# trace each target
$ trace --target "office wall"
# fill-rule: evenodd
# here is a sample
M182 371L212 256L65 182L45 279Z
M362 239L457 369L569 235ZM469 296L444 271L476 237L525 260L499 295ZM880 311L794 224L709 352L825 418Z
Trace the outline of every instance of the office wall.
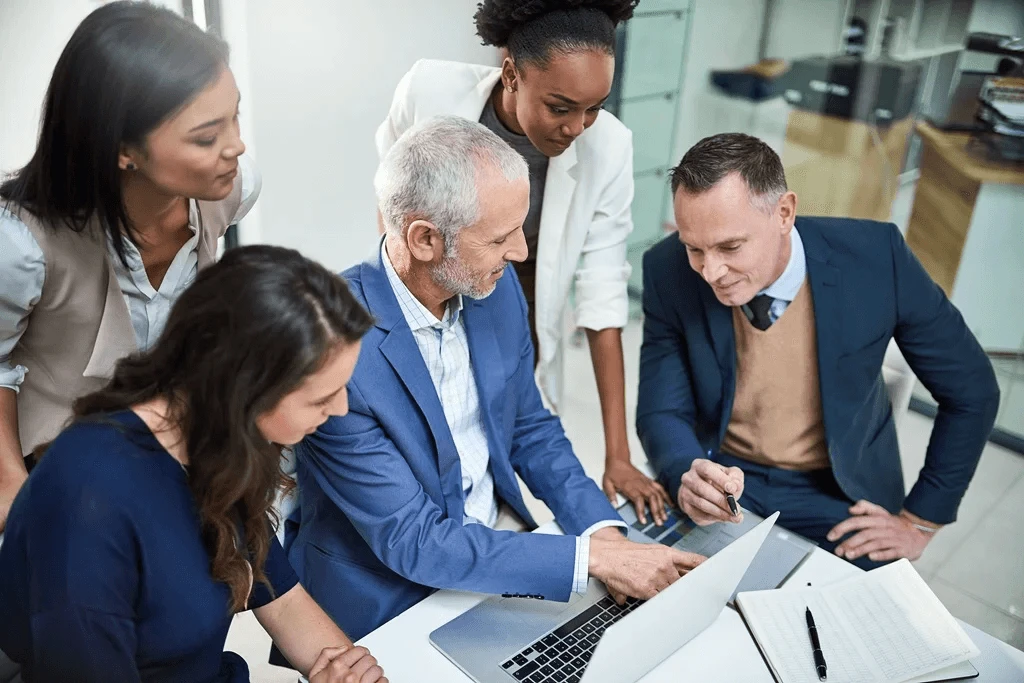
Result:
M847 0L775 0L771 7L765 57L791 60L816 55L835 54L841 47L842 24L846 9Z
M680 113L676 141L676 157L680 158L685 151L705 136L732 130L749 130L746 124L750 115L749 107L739 100L724 102L709 83L710 70L742 68L756 62L766 0L696 0L693 4L693 15L686 61L683 88L680 100Z
M35 149L42 104L52 71L63 48L76 26L97 4L89 0L0 0L0 108L0 173L8 173L24 165L30 158Z
M258 230L243 229L242 241L261 241L298 248L337 270L363 259L377 242L376 212L371 179L378 163L372 135L386 115L398 80L418 58L427 57L497 64L496 50L479 45L472 22L476 0L435 0L429 3L404 0L380 0L371 3L312 0L286 3L275 0L248 0L242 13L226 7L225 15L227 39L237 34L239 21L245 22L248 94L242 93L253 123L249 141L264 175ZM243 58L238 44L234 44L233 64ZM227 4L243 0L223 0Z
M11 172L21 167L30 159L36 144L42 104L53 69L66 43L81 20L104 2L97 0L0 0L0 174ZM154 4L162 4L180 12L180 0L159 0Z
M1019 0L975 0L968 27L969 32L988 32L1005 35L1024 36L1024 3ZM993 70L998 60L997 56L974 53L965 53L960 63L960 70Z

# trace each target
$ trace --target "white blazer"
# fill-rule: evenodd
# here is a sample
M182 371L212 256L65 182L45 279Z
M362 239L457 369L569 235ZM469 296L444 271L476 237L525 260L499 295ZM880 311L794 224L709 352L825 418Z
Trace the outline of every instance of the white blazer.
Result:
M570 291L575 283L575 326L595 330L626 326L628 315L627 283L632 269L626 259L626 240L632 229L631 204L634 193L631 132L609 112L603 110L593 123L563 154L550 159L546 178L537 255L535 309L539 350L538 381L548 405L557 411L562 395L563 352L566 334L572 329L569 302ZM400 135L415 124L438 115L458 115L477 122L500 76L500 68L436 60L419 60L401 80L395 92L389 114L376 133L377 148L381 160Z

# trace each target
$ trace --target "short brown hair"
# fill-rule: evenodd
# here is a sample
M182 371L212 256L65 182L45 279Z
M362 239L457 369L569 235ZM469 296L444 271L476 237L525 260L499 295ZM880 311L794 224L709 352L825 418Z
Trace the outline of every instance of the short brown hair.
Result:
M740 174L747 186L753 199L763 200L766 209L771 208L788 189L782 163L775 151L760 139L741 133L724 133L704 138L687 151L678 166L672 170L671 185L673 196L680 188L689 194L700 194L709 190L728 175L735 172Z

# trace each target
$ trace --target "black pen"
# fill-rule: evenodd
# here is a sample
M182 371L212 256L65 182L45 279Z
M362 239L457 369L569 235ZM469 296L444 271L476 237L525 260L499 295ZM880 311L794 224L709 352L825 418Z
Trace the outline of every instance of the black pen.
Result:
M825 681L827 678L827 668L820 645L816 627L812 613L808 606L805 613L808 630L812 645L815 664L818 675L820 681Z
M735 497L731 494L726 493L726 498L731 512L733 516L738 516L739 510Z

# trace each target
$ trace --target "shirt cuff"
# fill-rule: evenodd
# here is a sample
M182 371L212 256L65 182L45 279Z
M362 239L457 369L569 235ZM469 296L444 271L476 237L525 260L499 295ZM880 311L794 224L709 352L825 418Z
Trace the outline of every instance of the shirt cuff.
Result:
M577 539L575 555L573 585L572 592L579 594L585 594L588 588L589 570L590 536L603 528L612 527L627 528L626 524L619 520L603 520L586 529Z
M12 366L7 363L0 363L0 387L10 389L18 393L20 389L20 385L24 382L26 372L28 371L26 367L20 365Z

